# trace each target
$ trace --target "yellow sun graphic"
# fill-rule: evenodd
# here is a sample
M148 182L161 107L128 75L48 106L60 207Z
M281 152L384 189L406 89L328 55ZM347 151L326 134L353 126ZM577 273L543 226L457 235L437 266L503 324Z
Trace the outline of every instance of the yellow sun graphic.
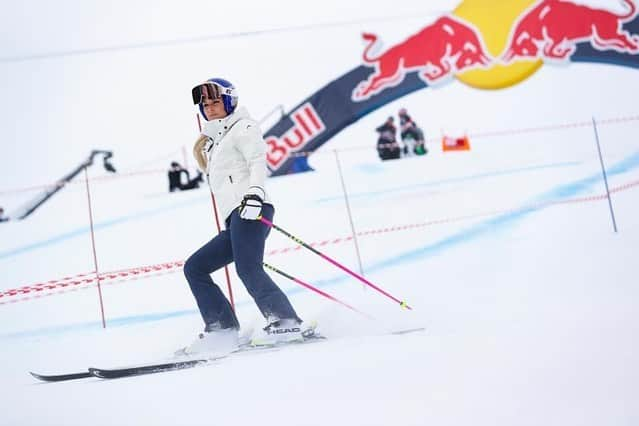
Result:
M476 26L481 33L488 52L497 60L506 49L512 29L518 17L537 0L464 0L453 12L453 14ZM522 60L515 63L506 65L496 64L487 69L476 69L457 74L456 78L463 83L475 88L486 89L500 89L514 85L526 79L538 70L543 64L542 60L538 59Z

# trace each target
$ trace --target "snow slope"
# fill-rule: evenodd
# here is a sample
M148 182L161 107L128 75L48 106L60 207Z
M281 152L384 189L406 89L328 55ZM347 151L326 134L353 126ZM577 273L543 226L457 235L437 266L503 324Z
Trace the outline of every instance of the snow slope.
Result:
M318 321L329 340L320 344L236 357L207 368L103 383L96 380L52 385L38 385L26 372L65 372L89 365L115 365L161 359L192 338L201 326L185 282L179 273L103 286L108 328L101 330L95 288L0 306L3 346L2 381L5 392L4 424L200 424L220 423L305 424L494 424L632 424L636 417L637 357L636 279L631 260L638 243L636 189L622 190L613 196L619 233L613 233L606 199L541 206L535 203L582 198L603 193L596 159L578 158L554 165L511 155L508 169L486 140L469 153L439 154L385 164L348 155L344 167L358 231L396 225L435 222L409 230L361 236L359 240L366 277L414 306L414 311L403 310L306 251L271 256L265 260L315 285L376 318L371 321L278 278L302 316ZM213 227L206 190L146 198L121 221L117 201L130 182L100 187L95 196L99 214L96 242L104 268L186 258ZM335 173L330 169L297 177L273 179L270 184L278 203L277 223L309 242L350 234ZM38 264L20 276L34 278L84 261L88 235L84 232L54 244L13 256L11 262ZM632 146L617 146L621 160L610 164L612 187L637 180L637 155ZM259 326L259 315L234 278L239 314L244 327ZM353 246L345 243L326 246L322 251L357 269ZM426 331L404 336L385 336L386 331L424 326ZM281 235L272 234L268 249L291 245ZM24 228L18 234L28 241Z
M373 126L404 105L433 137L442 129L459 128L475 132L636 115L636 71L582 64L568 68L547 67L524 84L499 92L479 92L454 83L436 90L416 93L370 115L345 131L309 159L316 172L268 180L276 205L275 223L307 242L331 241L319 249L355 270L359 268L333 150L338 149L366 278L415 308L407 311L305 250L281 251L295 244L273 230L268 242L266 261L356 307L375 319L367 319L277 276L302 318L318 321L327 342L238 356L204 368L107 382L94 379L58 384L38 384L27 371L50 373L163 359L194 338L203 325L180 270L102 285L107 328L101 328L98 295L95 286L0 306L1 425L142 425L207 424L318 425L332 424L631 425L639 421L637 283L634 263L639 237L637 120L598 126L612 198L609 205L592 128L586 125L551 131L471 138L471 152L443 154L436 143L429 143L430 155L381 164L372 149L341 150L374 144ZM201 68L180 69L205 46L214 50L241 46L272 53L287 37L276 35L197 44L2 64L2 72L21 82L55 69L68 78L64 95L55 84L50 95L58 103L44 123L19 130L26 142L6 155L13 159L6 187L44 183L55 180L94 147L114 148L114 164L124 171L164 167L195 134L192 111L184 91L216 67L214 58L203 58ZM162 172L90 181L100 271L112 271L184 259L216 232L207 189L168 195ZM79 179L58 194L27 221L4 223L0 229L0 291L94 270L84 183ZM303 32L287 47L308 64L313 54L306 46L323 41L346 47L335 52L335 63L323 63L315 70L263 70L268 76L256 77L245 56L231 55L224 71L241 79L248 107L260 115L279 101L291 105L359 60L361 24L334 29ZM69 77L81 72L104 73L105 62L128 67L113 74L95 95L105 114L92 118L80 101L89 84ZM261 326L259 315L237 278L232 278L239 317L244 329ZM140 99L121 102L147 75L151 86L162 80L169 88L165 94L150 93L147 101L163 107L151 112ZM12 165L47 136L41 156L19 169ZM405 35L408 26L375 23L375 31ZM281 97L264 92L263 78L281 86ZM30 123L25 104L8 115ZM426 330L401 336L388 335L388 331L421 327ZM215 281L224 285L223 273L215 273ZM15 131L2 121L3 134ZM104 173L92 167L91 179ZM610 205L619 231L614 233Z

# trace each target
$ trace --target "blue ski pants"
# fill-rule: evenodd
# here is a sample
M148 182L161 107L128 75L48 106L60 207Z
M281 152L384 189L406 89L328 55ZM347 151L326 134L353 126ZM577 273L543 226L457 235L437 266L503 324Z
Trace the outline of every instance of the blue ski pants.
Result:
M188 258L184 266L184 273L198 306L207 330L223 328L239 328L239 322L229 302L220 289L213 281L210 274L230 263L235 261L236 272L265 318L275 316L281 319L299 319L294 309L286 296L265 271L262 264L266 239L271 228L257 220L246 220L239 217L238 209L234 209L226 221L226 229L203 246ZM263 204L262 216L272 222L275 208L269 204Z

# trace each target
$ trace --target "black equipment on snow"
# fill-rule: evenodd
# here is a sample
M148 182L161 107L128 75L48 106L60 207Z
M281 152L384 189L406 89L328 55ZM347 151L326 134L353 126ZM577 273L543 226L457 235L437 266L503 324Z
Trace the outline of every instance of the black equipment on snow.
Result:
M112 151L97 150L93 150L88 158L71 172L63 177L52 187L47 188L43 192L27 203L21 208L16 216L20 220L24 219L34 212L39 207L44 203L82 171L92 165L95 157L99 155L103 155L103 166L107 172L115 173L116 171L110 160L113 155Z

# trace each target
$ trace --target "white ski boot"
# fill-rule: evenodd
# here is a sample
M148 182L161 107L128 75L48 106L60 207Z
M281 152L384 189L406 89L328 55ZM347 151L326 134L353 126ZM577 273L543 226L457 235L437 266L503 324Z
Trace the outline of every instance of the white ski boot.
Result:
M251 340L251 346L269 346L283 343L298 342L303 342L304 338L302 324L296 319L281 319L269 317L267 320L268 325L262 329L255 331Z
M224 356L236 351L239 349L239 334L237 329L233 328L227 329L214 329L210 331L205 331L199 334L198 338L191 344L180 351L175 355L194 355L212 357Z

